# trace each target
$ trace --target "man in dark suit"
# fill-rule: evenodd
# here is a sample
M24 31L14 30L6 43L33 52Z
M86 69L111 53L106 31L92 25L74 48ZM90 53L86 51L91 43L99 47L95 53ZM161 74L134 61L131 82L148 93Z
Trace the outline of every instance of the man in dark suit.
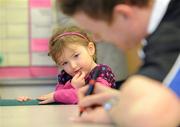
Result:
M80 91L79 105L86 107L96 104L105 106L96 108L93 110L88 110L86 115L85 115L77 119L80 121L86 121L107 122L105 123L113 122L120 126L127 127L176 127L180 122L180 108L179 104L180 88L180 78L179 74L180 66L180 0L59 0L59 4L61 5L61 10L66 14L73 17L82 27L92 32L98 37L114 44L124 51L128 50L142 41L143 47L140 54L143 61L143 63L136 73L136 74L126 79L126 80L122 85L120 92L106 88L98 86L94 89L96 94L89 97L83 97L87 88L82 88ZM94 115L98 113L98 117Z

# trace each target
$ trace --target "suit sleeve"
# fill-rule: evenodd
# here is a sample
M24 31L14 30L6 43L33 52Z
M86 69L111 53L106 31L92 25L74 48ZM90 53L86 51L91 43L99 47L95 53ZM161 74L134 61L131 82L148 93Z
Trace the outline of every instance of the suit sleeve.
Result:
M174 24L170 22L167 21L160 24L159 28L151 35L147 38L146 37L147 42L147 46L146 44L143 49L145 56L143 60L143 64L142 65L137 73L137 74L144 75L151 78L159 81L162 82L166 77L173 67L180 53L180 32L179 27L176 26L176 23Z

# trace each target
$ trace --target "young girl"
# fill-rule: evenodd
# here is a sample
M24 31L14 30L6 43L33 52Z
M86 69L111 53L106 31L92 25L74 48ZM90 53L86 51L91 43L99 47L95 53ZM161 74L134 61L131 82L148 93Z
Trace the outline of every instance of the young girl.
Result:
M38 97L38 100L41 100L39 104L45 104L55 102L59 102L67 104L76 104L78 101L77 93L77 89L87 84L90 80L95 70L98 69L100 70L99 76L98 76L96 85L104 85L110 87L114 87L115 83L115 77L113 73L112 72L111 68L106 65L100 64L96 64L96 50L95 45L92 41L91 36L83 30L75 26L70 26L56 32L51 38L49 44L49 54L56 63L62 70L60 74L58 76L58 82L57 84L54 92ZM29 99L28 97L21 97L17 99L20 101L25 101Z

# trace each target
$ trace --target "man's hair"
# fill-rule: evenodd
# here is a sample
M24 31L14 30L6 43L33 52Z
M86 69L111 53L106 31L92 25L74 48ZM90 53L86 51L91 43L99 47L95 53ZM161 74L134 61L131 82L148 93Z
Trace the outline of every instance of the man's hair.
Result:
M72 16L78 12L79 11L81 11L85 13L89 16L94 19L98 19L110 22L112 19L112 14L114 7L118 4L125 4L133 6L144 7L146 7L149 3L152 0L58 0L58 4L63 13L67 15Z

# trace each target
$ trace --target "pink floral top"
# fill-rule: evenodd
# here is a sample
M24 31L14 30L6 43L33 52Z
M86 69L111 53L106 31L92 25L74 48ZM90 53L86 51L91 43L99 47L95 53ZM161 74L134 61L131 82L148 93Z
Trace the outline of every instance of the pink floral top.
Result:
M60 74L58 76L58 82L55 89L54 98L55 102L58 102L66 104L77 104L78 100L77 93L77 89L72 86L71 83L72 76L68 75L63 69ZM98 82L105 86L114 88L115 86L115 76L112 71L110 67L106 65L102 64L98 64L90 73L85 79L85 83L88 84L88 83L92 77L93 74L96 69L99 69L100 71L99 75L96 81L97 82Z

